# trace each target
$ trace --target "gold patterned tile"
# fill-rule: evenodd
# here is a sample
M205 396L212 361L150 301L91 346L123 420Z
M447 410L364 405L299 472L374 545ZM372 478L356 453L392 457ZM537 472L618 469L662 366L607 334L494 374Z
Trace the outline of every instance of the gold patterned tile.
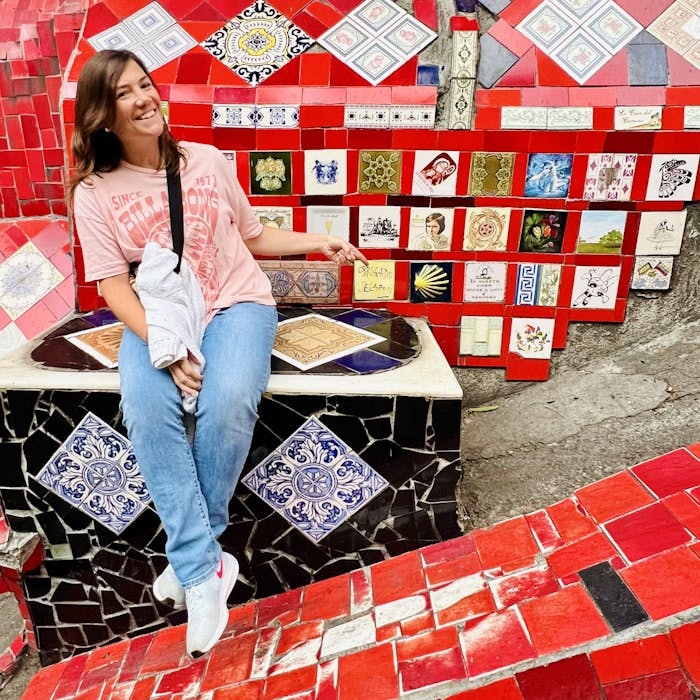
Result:
M511 212L510 208L495 207L467 207L464 239L463 246L465 250L506 250Z
M399 194L400 186L402 163L402 155L400 151L360 151L359 158L358 192L365 193Z
M279 323L272 354L300 369L307 370L360 349L383 342L385 339L366 330L354 327L340 321L315 314L308 314L295 318L284 320Z
M509 196L512 190L513 170L515 158L515 153L493 153L477 152L472 154L468 190L468 194L472 196Z
M82 350L108 368L116 368L118 364L118 355L124 327L124 323L118 322L78 332L64 336L71 343Z
M294 261L270 261L259 261L260 266L271 281L273 296L278 303L288 303L339 304L339 267L337 263L329 262Z

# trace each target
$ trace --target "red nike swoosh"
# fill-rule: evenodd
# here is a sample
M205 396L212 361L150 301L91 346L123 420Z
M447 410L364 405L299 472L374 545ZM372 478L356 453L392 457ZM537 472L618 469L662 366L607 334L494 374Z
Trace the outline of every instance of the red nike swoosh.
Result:
M220 579L222 578L223 574L223 559L221 559L220 562L218 570L216 573L217 577Z

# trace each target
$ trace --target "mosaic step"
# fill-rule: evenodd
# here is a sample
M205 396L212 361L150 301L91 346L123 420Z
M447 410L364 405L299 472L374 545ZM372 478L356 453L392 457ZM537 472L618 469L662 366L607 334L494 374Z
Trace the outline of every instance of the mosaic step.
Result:
M627 698L687 700L700 684L697 650L700 636L700 443L659 456L582 488L571 497L546 508L305 587L232 608L224 637L207 658L191 661L184 651L185 626L174 627L108 646L46 668L34 678L24 697L96 699L121 698L197 697L203 700L268 698L393 700L401 697L470 700L560 700L563 696L606 700Z

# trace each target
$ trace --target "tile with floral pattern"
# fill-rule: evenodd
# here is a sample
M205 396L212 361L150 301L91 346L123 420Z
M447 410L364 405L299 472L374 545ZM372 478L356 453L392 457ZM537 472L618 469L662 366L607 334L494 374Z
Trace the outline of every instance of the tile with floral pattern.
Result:
M512 189L513 171L515 159L515 153L496 153L476 152L472 154L468 190L468 194L472 196L510 196Z
M253 195L279 195L291 193L291 156L289 152L251 152L249 156L250 168L250 190Z
M396 194L400 193L402 159L402 151L360 151L359 155L358 176L358 192L365 194L375 193Z
M551 356L554 327L554 319L536 318L513 318L512 320L509 350L525 358L534 359L549 359Z

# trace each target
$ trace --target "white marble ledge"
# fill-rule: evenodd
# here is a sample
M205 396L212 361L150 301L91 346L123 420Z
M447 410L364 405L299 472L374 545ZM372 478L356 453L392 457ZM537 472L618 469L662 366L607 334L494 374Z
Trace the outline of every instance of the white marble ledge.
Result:
M433 336L426 321L418 318L406 318L418 334L423 349L419 356L401 367L383 372L365 375L272 374L266 390L267 394L336 395L415 396L446 399L462 399L462 389ZM48 368L36 364L30 358L31 351L41 341L32 341L6 357L0 358L0 390L63 390L119 392L119 377L117 370L86 370L82 371Z

